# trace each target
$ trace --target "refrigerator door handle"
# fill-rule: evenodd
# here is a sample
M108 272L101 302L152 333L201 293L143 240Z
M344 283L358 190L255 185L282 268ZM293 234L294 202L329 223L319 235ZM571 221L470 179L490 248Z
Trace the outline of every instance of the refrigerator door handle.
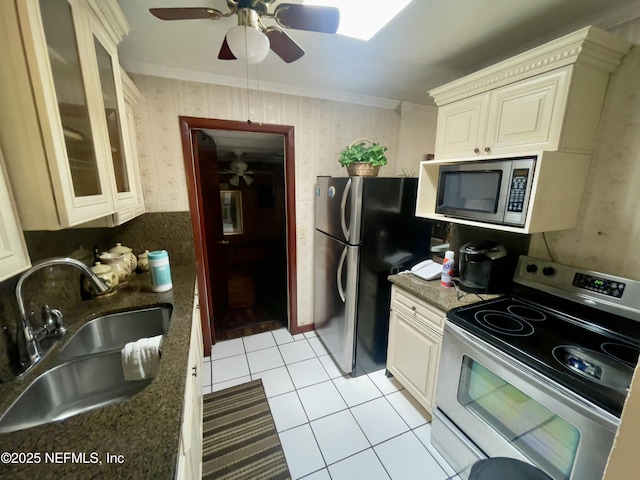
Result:
M338 292L341 299L343 303L346 303L346 299L344 289L342 283L342 272L345 259L348 251L348 247L344 247L344 249L339 260L336 276L337 286Z
M350 191L352 180L349 178L344 189L341 201L340 208L340 217L342 229L345 238L348 242L349 236L349 229L346 223L346 205L348 196Z

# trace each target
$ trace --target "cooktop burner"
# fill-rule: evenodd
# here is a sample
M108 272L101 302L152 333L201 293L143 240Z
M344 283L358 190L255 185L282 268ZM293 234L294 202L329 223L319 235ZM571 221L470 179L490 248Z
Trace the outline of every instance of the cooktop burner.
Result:
M601 349L609 355L631 367L635 368L638 361L639 351L634 347L620 343L606 342L601 345Z
M589 399L611 413L620 416L640 350L640 341L616 335L600 325L587 322L559 310L536 304L524 298L514 296L485 301L452 310L447 316L449 320L497 348L510 354L530 367L546 375L565 387Z
M515 316L523 318L527 320L534 321L544 321L547 317L545 313L541 311L527 306L521 305L507 305L507 311Z
M480 310L473 315L479 325L493 332L500 334L512 336L527 336L534 333L534 329L532 325L525 320L509 314L494 310Z

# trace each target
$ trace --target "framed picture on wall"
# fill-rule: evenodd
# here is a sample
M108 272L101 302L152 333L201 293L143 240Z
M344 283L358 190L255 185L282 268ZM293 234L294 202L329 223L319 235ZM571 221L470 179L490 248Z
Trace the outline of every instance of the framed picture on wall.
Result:
M240 191L230 190L221 190L220 193L222 214L223 234L226 235L243 234L242 198L242 194Z

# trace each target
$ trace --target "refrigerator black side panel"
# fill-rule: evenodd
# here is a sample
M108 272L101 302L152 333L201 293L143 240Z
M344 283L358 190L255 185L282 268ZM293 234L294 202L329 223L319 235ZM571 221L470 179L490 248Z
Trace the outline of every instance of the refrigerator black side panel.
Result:
M384 368L386 363L389 321L389 311L391 284L387 279L388 275L407 269L419 261L428 258L431 232L431 221L415 217L415 209L417 190L417 178L365 178L362 199L360 265L359 269L356 332L356 376Z

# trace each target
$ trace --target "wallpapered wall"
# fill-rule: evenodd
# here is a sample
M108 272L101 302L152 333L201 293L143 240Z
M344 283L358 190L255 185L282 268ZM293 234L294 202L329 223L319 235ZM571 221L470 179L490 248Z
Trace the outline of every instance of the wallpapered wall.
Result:
M576 229L546 233L552 254L557 262L583 268L609 273L640 280L640 258L637 241L640 237L640 210L638 202L638 184L640 179L640 73L640 45L636 45L624 59L622 65L611 76L584 197ZM541 233L532 236L529 254L534 257L549 258ZM640 43L640 36L636 42Z
M260 93L258 106L258 94L253 90L249 96L244 89L132 74L133 80L143 95L136 108L136 129L146 209L150 212L189 210L178 119L178 115L245 121L251 115L251 121L295 126L295 140L296 202L298 290L298 325L312 324L313 294L313 240L314 218L313 190L316 175L347 176L346 172L337 162L340 150L355 139L364 137L388 146L389 164L381 170L381 175L394 176L399 169L397 157L400 117L395 110L265 92Z

